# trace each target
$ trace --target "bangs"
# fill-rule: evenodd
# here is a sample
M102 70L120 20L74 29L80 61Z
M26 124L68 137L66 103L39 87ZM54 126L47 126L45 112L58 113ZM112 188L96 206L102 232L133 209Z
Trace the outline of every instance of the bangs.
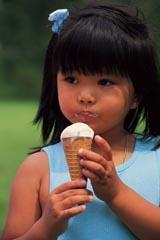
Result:
M129 62L127 61L132 61L129 49L130 49L131 39L127 40L124 32L106 19L96 16L90 17L88 18L80 19L69 31L67 30L66 32L62 30L62 34L60 34L58 44L56 50L56 63L59 69L63 74L70 73L74 71L85 74L98 74L96 73L105 74L119 74L122 76L128 76L128 66ZM106 26L105 30L103 26Z

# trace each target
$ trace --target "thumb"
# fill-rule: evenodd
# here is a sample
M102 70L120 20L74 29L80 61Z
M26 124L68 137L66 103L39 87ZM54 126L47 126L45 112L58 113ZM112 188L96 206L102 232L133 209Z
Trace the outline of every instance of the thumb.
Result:
M96 144L97 145L101 155L108 161L112 161L112 155L111 148L107 141L105 139L98 135L96 135L94 139Z

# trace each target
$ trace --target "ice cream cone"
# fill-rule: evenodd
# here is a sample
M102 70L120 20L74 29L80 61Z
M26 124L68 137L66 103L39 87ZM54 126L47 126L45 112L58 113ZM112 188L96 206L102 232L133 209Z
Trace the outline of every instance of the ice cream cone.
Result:
M91 149L92 139L88 137L82 137L74 138L76 137L72 137L70 138L66 138L62 139L64 150L68 166L70 174L71 180L80 179L82 178L83 179L84 177L81 171L81 168L79 160L80 160L78 155L78 151L81 147L82 148L90 150Z
M91 148L92 140L94 135L94 131L86 124L82 123L75 123L65 128L61 134L61 140L63 145L64 151L68 165L71 179L73 180L78 179L84 178L84 177L82 173L80 164L79 160L78 151L81 147L82 148L90 150Z

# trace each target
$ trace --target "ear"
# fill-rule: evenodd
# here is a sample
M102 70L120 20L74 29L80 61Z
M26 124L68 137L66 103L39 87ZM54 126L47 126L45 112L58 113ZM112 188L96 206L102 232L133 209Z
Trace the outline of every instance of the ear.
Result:
M138 105L137 101L136 103L135 101L133 104L132 102L130 109L136 109Z
M133 100L131 104L130 109L136 109L138 107L139 103L139 102L136 96L133 98Z

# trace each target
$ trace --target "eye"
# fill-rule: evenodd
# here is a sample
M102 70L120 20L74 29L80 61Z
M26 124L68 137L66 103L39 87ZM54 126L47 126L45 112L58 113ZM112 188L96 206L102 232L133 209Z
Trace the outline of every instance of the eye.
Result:
M98 81L98 85L107 86L113 85L114 83L114 82L108 79L101 79Z
M65 77L64 81L65 81L69 83L74 84L78 83L78 81L75 77L69 76L67 77Z

